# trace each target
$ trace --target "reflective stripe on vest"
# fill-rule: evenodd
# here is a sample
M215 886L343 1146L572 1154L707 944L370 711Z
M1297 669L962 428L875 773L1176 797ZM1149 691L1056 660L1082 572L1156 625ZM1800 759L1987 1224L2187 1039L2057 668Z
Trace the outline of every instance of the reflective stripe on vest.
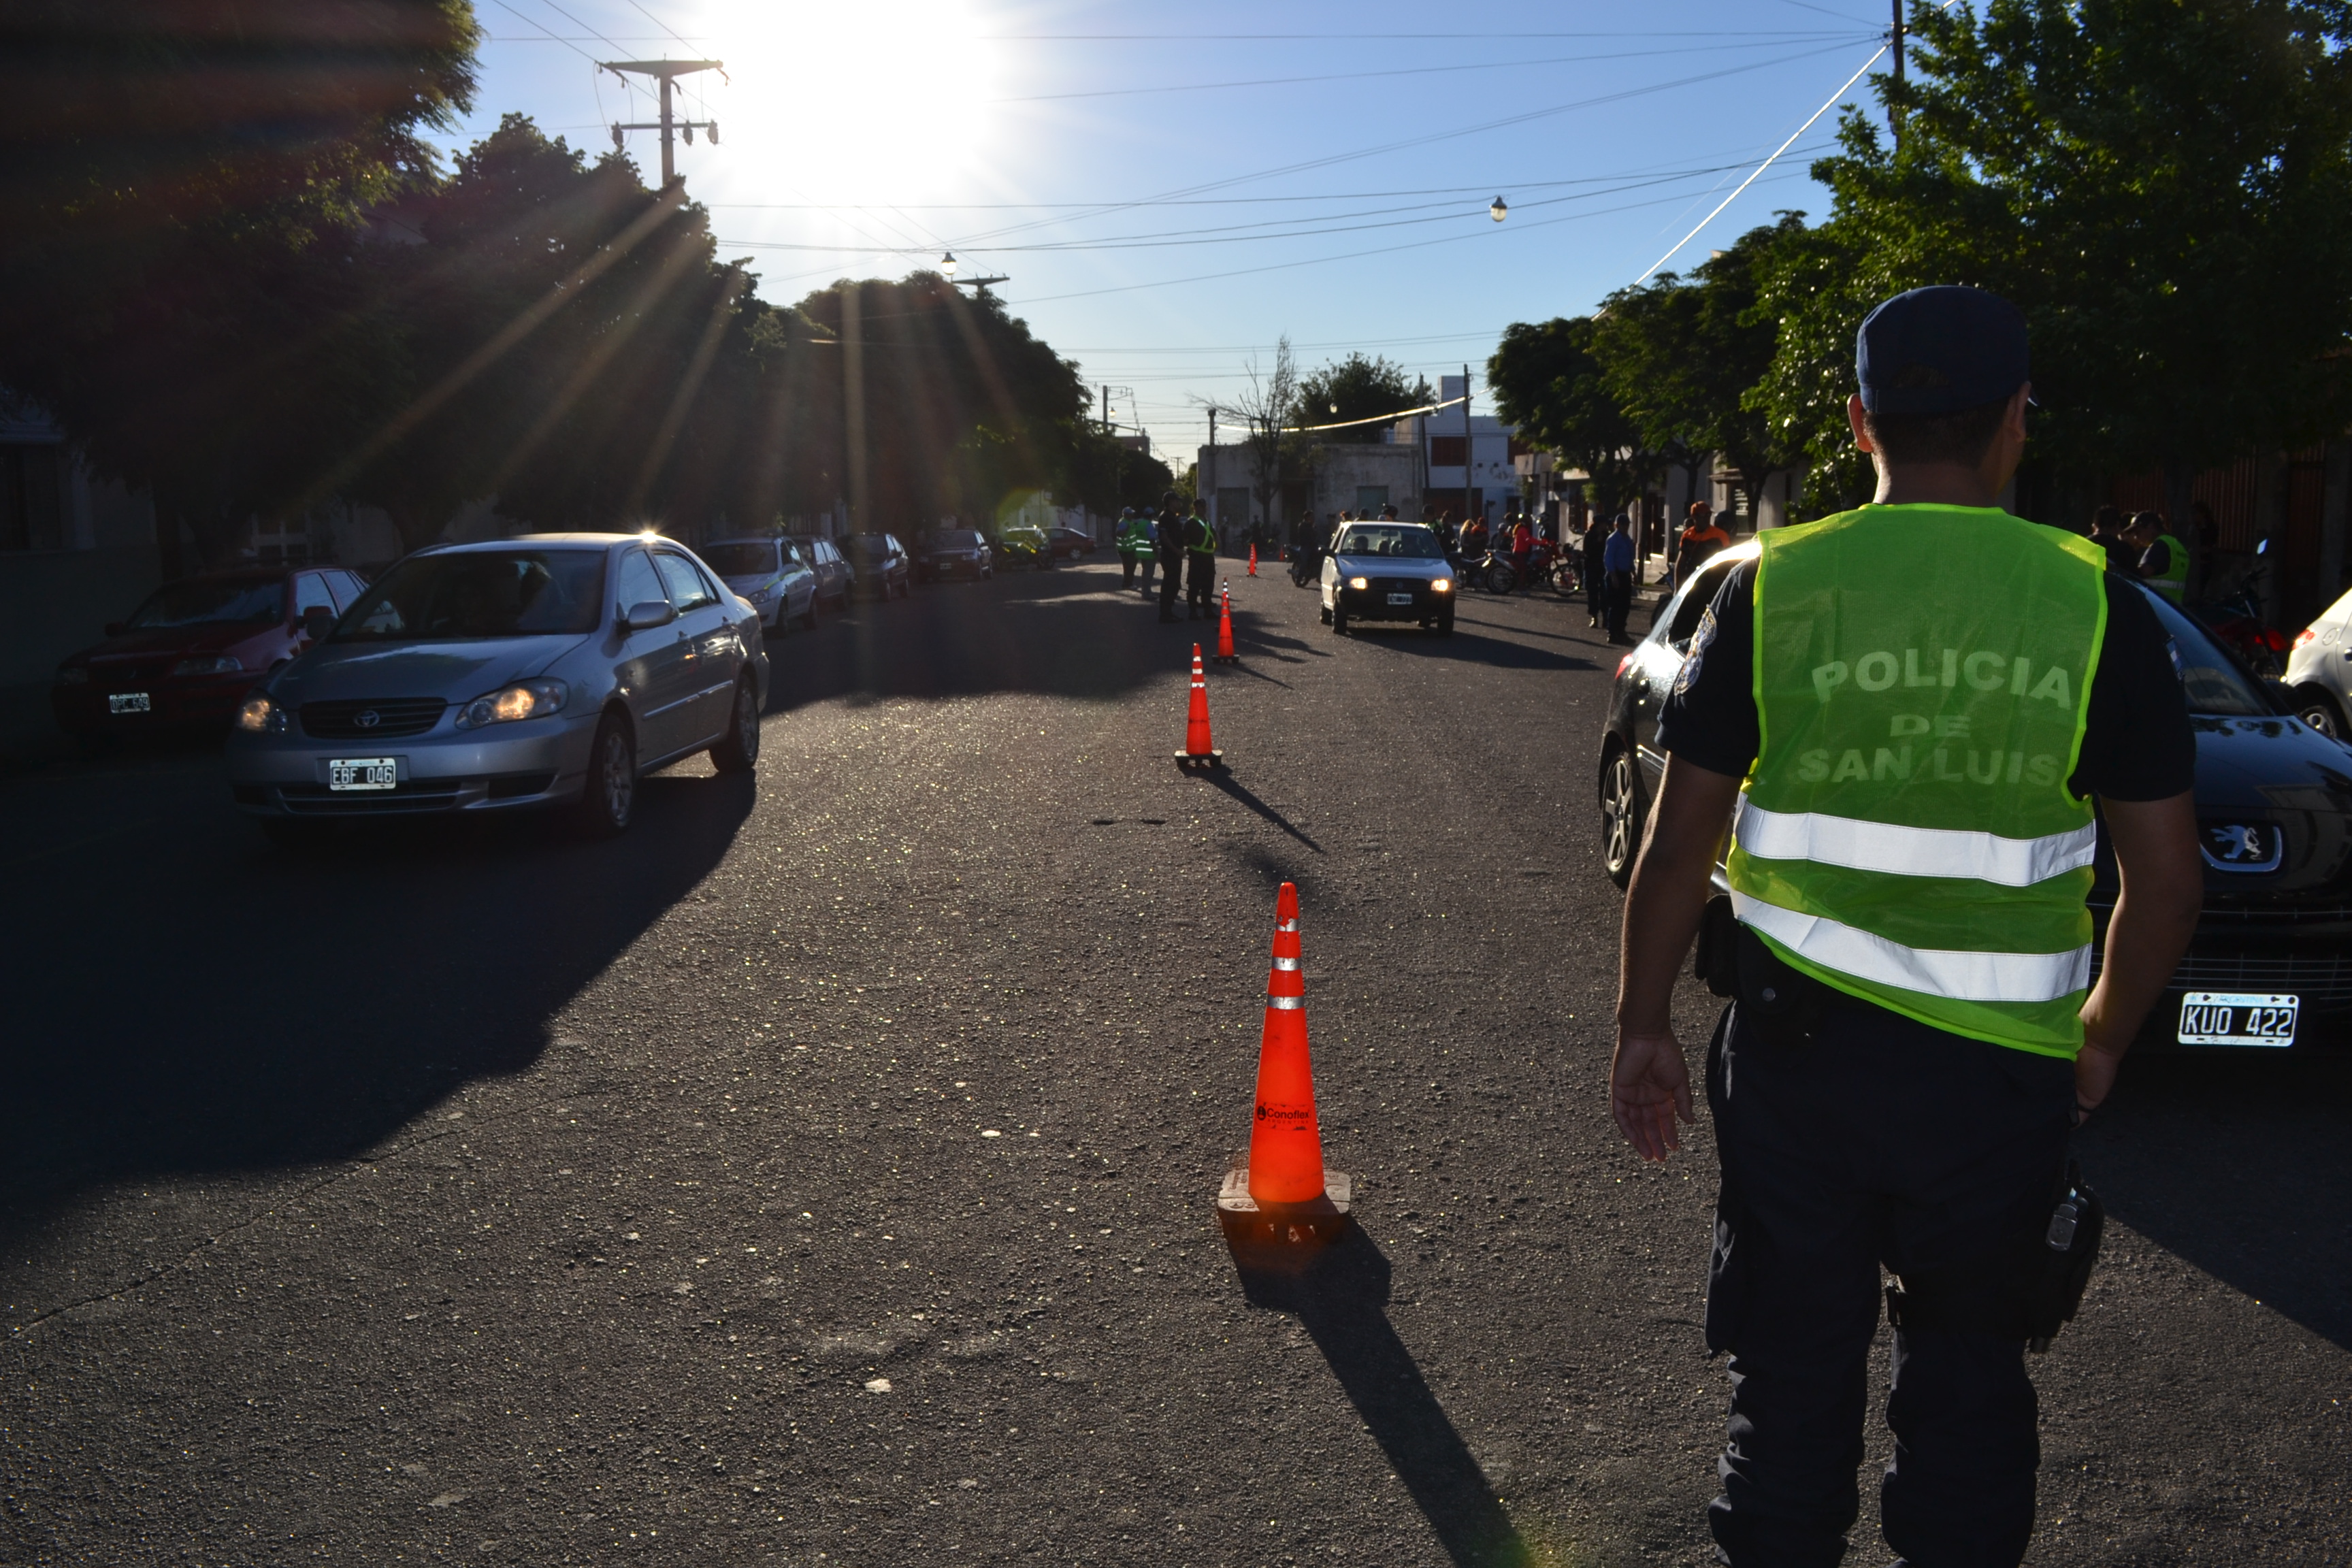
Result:
M1759 752L1744 784L1727 867L1737 916L1793 965L1833 986L1938 1028L2042 1054L2070 1057L2080 1047L2079 1005L2089 977L2092 928L2085 904L2096 840L2090 803L2069 793L2105 620L2105 555L2096 545L1984 508L1876 506L1763 535L1755 580L1755 694L1759 721Z

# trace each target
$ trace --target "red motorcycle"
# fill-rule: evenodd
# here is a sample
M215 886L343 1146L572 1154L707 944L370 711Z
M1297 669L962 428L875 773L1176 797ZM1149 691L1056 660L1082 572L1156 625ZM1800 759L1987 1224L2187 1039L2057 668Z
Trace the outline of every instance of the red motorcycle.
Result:
M2283 676L2292 645L2287 635L2263 622L2261 603L2261 583L2270 563L2261 560L2231 597L2209 603L2187 605L2185 609L2218 640L2236 655L2255 676L2275 679ZM2266 554L2270 542L2266 538L2256 545L2257 557Z
M1491 552L1479 567L1480 582L1490 592L1501 595L1540 584L1548 584L1563 597L1578 592L1579 563L1572 553L1562 552L1551 540L1538 535L1523 565L1511 552Z

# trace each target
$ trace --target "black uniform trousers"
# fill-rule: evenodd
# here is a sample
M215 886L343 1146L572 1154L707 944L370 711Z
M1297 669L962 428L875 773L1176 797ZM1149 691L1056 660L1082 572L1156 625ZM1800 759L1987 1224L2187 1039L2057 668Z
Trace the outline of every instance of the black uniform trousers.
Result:
M2071 1063L1949 1034L1832 992L1810 1040L1769 1038L1727 1006L1710 1047L1706 1079L1723 1173L1706 1320L1710 1351L1728 1351L1733 1394L1719 1495L1708 1513L1720 1560L1739 1568L1827 1568L1839 1563L1858 1509L1857 1468L1863 1459L1866 1364L1882 1306L1881 1266L1896 1274L1957 1268L1997 1299L2004 1278L1993 1262L2045 1229L2064 1160L2074 1098ZM1885 1538L1910 1568L2015 1568L2031 1537L2039 1454L2036 1397L2023 1368L2024 1342L1992 1332L1897 1330L1886 1418L1896 1444L1880 1491Z
M1607 633L1612 639L1622 639L1626 637L1633 594L1633 573L1612 571L1605 573L1605 614Z
M1195 611L1204 616L1211 615L1213 598L1213 583L1216 563L1214 556L1196 552L1188 552L1189 572L1186 593L1189 619Z
M1183 554L1180 552L1172 555L1161 554L1159 558L1161 573L1160 591L1160 614L1162 620L1174 620L1173 606L1181 589L1183 568Z

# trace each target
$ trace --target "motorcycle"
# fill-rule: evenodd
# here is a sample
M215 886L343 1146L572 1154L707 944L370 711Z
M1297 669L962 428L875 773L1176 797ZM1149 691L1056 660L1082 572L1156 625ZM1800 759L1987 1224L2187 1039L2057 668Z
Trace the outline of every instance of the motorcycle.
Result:
M1294 545L1286 550L1290 567L1289 574L1294 586L1302 589L1318 584L1323 552L1312 546Z
M1491 552L1480 564L1476 574L1483 579L1480 585L1495 594L1507 595L1523 587L1545 583L1564 597L1577 591L1579 576L1574 557L1561 553L1551 541L1538 537L1523 567L1508 552Z
M2184 607L2189 614L2233 653L2259 678L2275 679L2283 677L2292 644L2285 634L2263 622L2261 592L2271 563L2259 558L2266 554L2271 542L2265 538L2256 545L2257 563L2230 597Z

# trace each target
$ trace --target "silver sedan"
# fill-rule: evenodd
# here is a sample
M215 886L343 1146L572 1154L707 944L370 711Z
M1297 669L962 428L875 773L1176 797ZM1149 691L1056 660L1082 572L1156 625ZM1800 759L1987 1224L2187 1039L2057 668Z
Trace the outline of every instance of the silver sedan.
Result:
M1321 568L1321 620L1344 636L1352 623L1372 620L1412 621L1446 637L1454 632L1455 581L1442 544L1433 530L1423 524L1386 521L1346 525Z
M614 835L630 825L639 774L706 749L721 772L750 772L756 759L769 672L759 611L726 589L688 550L655 535L552 534L424 550L391 567L316 645L247 697L229 737L226 763L237 804L280 835L321 819L566 806L591 835Z

